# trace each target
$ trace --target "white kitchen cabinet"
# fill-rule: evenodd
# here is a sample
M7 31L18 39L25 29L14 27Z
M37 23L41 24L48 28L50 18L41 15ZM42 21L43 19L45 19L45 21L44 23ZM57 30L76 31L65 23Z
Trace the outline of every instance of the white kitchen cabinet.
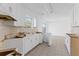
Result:
M21 52L24 50L22 49L23 43L21 38L20 38L16 39L9 39L4 41L4 47L5 49L12 48L17 48L18 51Z
M40 43L43 43L41 42L42 40L41 41L42 37L42 35L38 34L34 34L30 35L30 36L25 38L23 44L23 54L26 54L27 53L36 46ZM41 37L41 39L40 39L40 35ZM25 49L25 47L26 47L26 48Z
M0 41L0 50L3 49L3 43L4 42Z
M38 43L37 41L39 41L35 38L37 37L32 37L32 48L36 46Z
M39 35L38 33L38 39L40 39L39 42L42 43L43 41L43 36L41 32Z
M26 54L28 51L32 49L32 40L29 36L28 38L24 38L23 41L23 48L22 46L23 51L22 54Z
M40 43L42 43L42 38L41 34L30 34L32 35L28 34L26 37L22 38L20 38L8 39L4 41L4 47L5 49L10 48L16 48L18 52L19 52L23 55L25 55L27 53L36 46Z
M38 34L38 39L40 39L39 42L42 43L43 41L43 36L40 32L40 34Z

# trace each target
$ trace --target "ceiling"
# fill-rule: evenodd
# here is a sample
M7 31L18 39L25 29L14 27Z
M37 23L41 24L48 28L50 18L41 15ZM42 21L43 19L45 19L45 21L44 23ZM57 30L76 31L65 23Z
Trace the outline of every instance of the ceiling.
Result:
M22 8L24 8L24 10L28 10L27 9L33 13L36 14L43 15L48 14L52 12L52 5L47 3L42 4L40 3L36 3L32 4L34 3L28 4L29 3L25 4L21 4Z
M22 6L23 10L29 10L32 14L38 16L38 15L41 16L49 15L53 14L58 15L63 15L61 16L66 15L69 13L70 13L73 8L73 4L72 3L68 4L70 3L24 3L19 5ZM27 11L25 12L29 13Z
M71 3L14 3L14 4L12 4L11 3L9 5L14 6L13 8L15 8L15 11L14 11L15 13L17 12L18 13L22 14L22 15L25 15L28 14L28 15L37 16L37 17L41 17L41 16L48 16L48 15L51 15L53 14L57 16L61 15L62 17L63 15L65 16L68 15L68 13L72 12L73 6L74 4ZM3 5L5 4L6 5L5 3ZM8 5L8 4L7 5ZM16 8L15 7L16 7ZM10 9L11 9L11 8ZM17 11L16 10L17 10ZM16 12L15 11L16 11Z

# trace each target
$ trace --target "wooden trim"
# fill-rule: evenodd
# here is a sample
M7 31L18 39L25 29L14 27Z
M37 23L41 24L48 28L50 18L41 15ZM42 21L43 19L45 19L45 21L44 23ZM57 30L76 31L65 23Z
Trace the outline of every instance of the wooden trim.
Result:
M0 56L9 56L7 55L17 56L15 55L21 56L22 54L16 51L16 48L9 48L11 49L6 49L0 50Z
M0 14L0 19L2 20L9 21L7 20L12 21L16 21L14 18L8 15L4 15Z

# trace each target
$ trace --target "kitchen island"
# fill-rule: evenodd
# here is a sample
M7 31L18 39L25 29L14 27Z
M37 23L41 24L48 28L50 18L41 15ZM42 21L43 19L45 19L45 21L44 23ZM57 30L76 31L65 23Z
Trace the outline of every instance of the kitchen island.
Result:
M69 55L74 56L79 56L79 35L75 34L67 33L66 35L65 44L68 51Z

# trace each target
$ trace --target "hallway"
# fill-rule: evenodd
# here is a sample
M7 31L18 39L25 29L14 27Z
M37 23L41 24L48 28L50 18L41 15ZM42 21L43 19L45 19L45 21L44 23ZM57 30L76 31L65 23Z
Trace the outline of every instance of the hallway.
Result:
M53 43L52 46L48 47L46 43L44 43L38 46L26 55L29 56L68 56L68 54L64 44L64 40L59 38L55 39L53 39Z

